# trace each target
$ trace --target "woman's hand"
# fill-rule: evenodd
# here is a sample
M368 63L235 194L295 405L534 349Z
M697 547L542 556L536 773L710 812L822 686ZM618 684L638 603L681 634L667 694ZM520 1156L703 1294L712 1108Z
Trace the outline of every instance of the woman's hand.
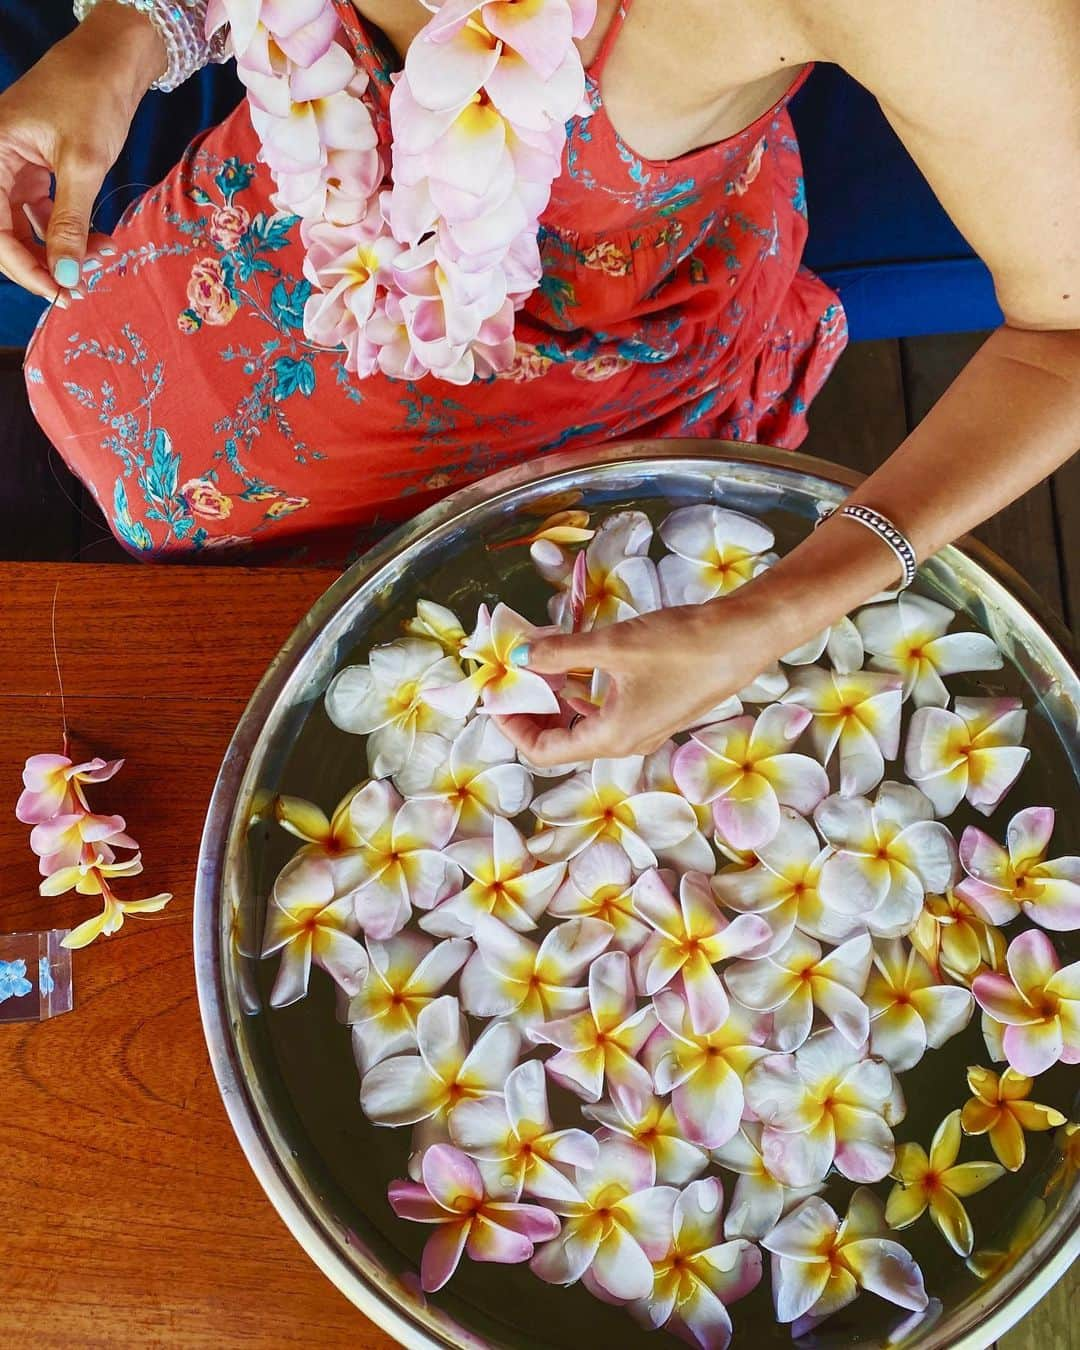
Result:
M0 96L0 271L30 291L50 299L78 284L87 250L93 206L104 179L123 147L139 100L166 66L163 41L145 14L105 0L74 33L51 49L30 71ZM30 218L46 233L44 250L36 241ZM50 199L51 176L56 178L55 201Z

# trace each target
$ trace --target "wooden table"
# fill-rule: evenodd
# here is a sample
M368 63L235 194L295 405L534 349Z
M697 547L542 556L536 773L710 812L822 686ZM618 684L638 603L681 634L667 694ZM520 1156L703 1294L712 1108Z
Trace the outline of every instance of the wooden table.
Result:
M37 565L0 565L0 803L0 932L71 925L94 911L91 898L40 899L25 830L11 814L26 756L60 748L60 701L50 642L50 614L55 593L57 638L74 753L128 757L122 773L92 797L103 811L123 813L144 849L146 894L171 889L176 899L159 918L129 919L121 933L74 955L76 1011L41 1025L0 1027L0 1344L48 1347L280 1347L342 1344L384 1350L395 1343L355 1311L301 1251L264 1197L231 1133L210 1069L198 1018L191 954L192 883L203 818L218 766L251 690L294 624L333 577L317 571ZM1080 1282L1065 1280L1003 1345L1063 1350L1070 1345L1070 1301Z

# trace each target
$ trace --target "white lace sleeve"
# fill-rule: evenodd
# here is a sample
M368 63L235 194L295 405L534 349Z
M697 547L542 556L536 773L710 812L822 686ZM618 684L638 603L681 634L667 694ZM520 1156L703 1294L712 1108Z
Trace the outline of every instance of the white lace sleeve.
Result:
M211 62L222 62L228 58L228 32L224 29L211 38L206 36L206 19L208 0L118 0L146 15L161 34L168 54L168 67L164 75L154 82L153 88L170 92ZM99 0L74 0L75 17L81 22L95 7Z

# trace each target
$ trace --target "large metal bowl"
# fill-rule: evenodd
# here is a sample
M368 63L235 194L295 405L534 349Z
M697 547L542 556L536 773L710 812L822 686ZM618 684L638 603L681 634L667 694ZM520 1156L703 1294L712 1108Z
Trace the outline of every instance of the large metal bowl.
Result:
M216 784L202 844L195 898L195 959L200 1007L212 1063L233 1128L256 1175L292 1233L322 1270L364 1312L407 1346L529 1346L539 1350L594 1345L657 1346L624 1313L597 1303L581 1290L551 1291L520 1268L471 1267L435 1299L422 1296L415 1274L421 1234L389 1215L384 1186L404 1162L404 1131L375 1131L362 1117L346 1030L337 1024L327 982L314 981L310 999L280 1013L260 1011L267 978L253 958L267 889L288 851L279 832L260 822L257 808L265 793L300 792L328 806L362 774L359 743L326 723L321 696L333 674L356 652L395 633L398 607L424 594L455 599L465 614L484 594L484 583L468 579L478 540L509 536L524 514L578 495L585 506L604 509L633 500L659 506L708 500L767 517L789 541L808 530L820 506L840 502L857 478L835 466L778 451L724 443L671 441L628 444L552 456L463 489L394 533L339 579L304 618L262 679L236 731ZM972 1203L980 1245L1005 1246L1016 1216L1034 1203L1039 1220L1034 1238L996 1277L980 1285L932 1233L920 1255L937 1295L928 1315L910 1328L882 1301L863 1298L854 1319L826 1325L815 1339L822 1344L986 1347L1041 1297L1080 1252L1080 1181L1071 1176L1046 1198L1045 1180L1055 1161L1051 1136L1039 1135L1033 1179L1003 1181ZM1006 674L1033 709L1028 740L1036 747L1041 798L1073 809L1080 766L1080 683L1066 654L1067 644L1024 583L981 546L948 548L922 569L921 583L999 641L1013 669ZM736 1345L790 1345L787 1329L775 1327L764 1294L735 1308ZM909 1093L910 1119L923 1141L944 1110L937 1093ZM487 589L502 589L508 554L497 553ZM982 1053L975 1031L957 1061ZM962 1100L962 1079L950 1087L949 1107ZM1054 1090L1060 1103L1072 1084L1060 1078ZM1014 791L1008 809L1028 804Z

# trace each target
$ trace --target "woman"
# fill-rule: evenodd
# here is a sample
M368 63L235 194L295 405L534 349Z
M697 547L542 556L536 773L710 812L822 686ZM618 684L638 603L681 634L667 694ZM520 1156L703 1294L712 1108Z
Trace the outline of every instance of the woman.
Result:
M438 492L495 467L563 445L633 435L720 435L796 447L805 431L804 412L844 344L837 299L798 265L805 233L798 154L784 105L817 59L837 62L872 90L954 219L991 268L1005 320L927 419L851 499L896 529L895 547L924 559L1056 469L1080 444L1080 12L1075 0L854 3L850 0L678 0L599 0L595 24L577 24L589 0L558 0L572 12L590 114L570 117L561 170L539 224L543 278L518 315L509 358L503 331L477 346L480 380L353 378L360 353L317 351L302 333L311 287L301 282L306 243L294 217L274 213L271 182L247 108L199 140L176 171L133 210L111 241L93 240L92 271L81 281L92 201L144 91L178 59L161 16L100 0L81 27L0 99L0 268L24 285L73 307L51 314L28 359L31 398L41 423L132 550L160 555L242 543L267 550L289 540L341 541L417 509ZM838 514L770 571L721 601L644 616L596 633L539 640L521 658L544 674L588 666L610 672L614 687L602 711L567 726L511 717L506 729L536 762L551 764L653 748L799 643L898 579L898 553L855 518ZM379 136L389 139L390 74L432 17L416 0L334 0ZM527 20L551 0L500 0L489 23ZM56 176L55 207L47 201L50 169Z

